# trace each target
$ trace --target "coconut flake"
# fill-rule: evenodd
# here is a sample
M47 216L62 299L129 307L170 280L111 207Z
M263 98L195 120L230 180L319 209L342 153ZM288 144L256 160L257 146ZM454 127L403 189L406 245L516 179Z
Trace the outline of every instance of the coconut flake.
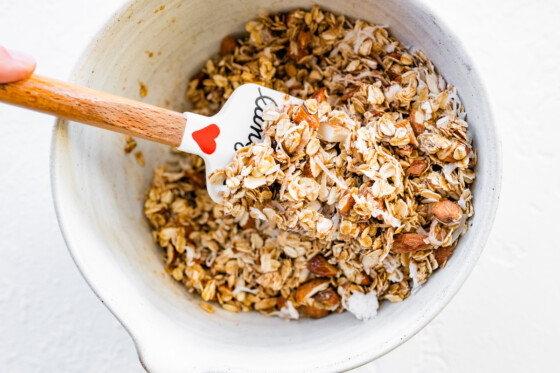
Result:
M372 290L372 292L365 294L359 292L355 292L343 302L343 307L354 315L358 320L366 321L372 319L377 315L377 311L379 307L379 304L376 292Z
M393 282L397 283L402 281L404 279L404 275L402 273L398 268L400 265L400 263L395 257L388 255L383 259L383 265L386 271L389 275L388 279Z
M392 227L397 228L401 226L401 221L395 217L391 215L388 211L383 211L381 214L385 223L390 224ZM376 216L379 212L379 209L372 214L376 214Z
M452 172L458 167L459 167L459 163L457 162L453 162L451 163L447 163L442 166L442 170L447 181L453 184L458 184L458 180L453 179L451 175Z
M254 207L250 207L251 217L265 221L267 220L267 219L266 215L261 211L258 209Z
M418 268L414 260L410 260L409 265L409 275L410 277L413 281L412 289L414 290L416 288L420 286L420 284L417 277L417 272Z
M422 103L421 107L424 111L427 119L431 118L432 114L432 108L429 102L430 101L424 101L426 102Z
M240 277L238 277L238 280L237 280L235 289L233 290L232 295L235 296L240 293L242 292L246 292L254 294L258 293L256 289L252 289L245 287L245 285L244 280Z
M348 187L329 170L328 169L317 157L314 157L315 161L318 166L324 171L326 175L334 181L341 189L346 190Z
M387 101L393 101L394 96L400 92L401 92L403 88L398 84L395 83L385 89L385 94Z
M291 301L287 301L284 307L282 307L279 311L275 311L268 314L270 316L275 316L283 318L287 318L296 320L299 319L299 314L292 304Z
M429 235L427 239L429 243L436 247L442 245L442 241L436 239L436 234L435 229L438 223L437 220L435 220L431 223Z
M293 173L295 169L295 165L291 164L288 168L288 169L284 176L284 179L281 186L279 193L280 196L283 196L285 192L285 190L291 179Z
M458 239L463 232L466 226L466 222L467 218L466 214L462 214L462 216L458 224L458 227L453 231L449 245L450 246Z

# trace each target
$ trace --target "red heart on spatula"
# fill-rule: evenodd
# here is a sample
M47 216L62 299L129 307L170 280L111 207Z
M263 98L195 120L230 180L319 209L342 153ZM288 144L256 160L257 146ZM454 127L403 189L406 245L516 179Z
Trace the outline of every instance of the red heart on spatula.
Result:
M193 138L200 148L204 153L209 155L213 153L216 149L216 144L215 139L219 136L220 132L219 127L215 124L211 124L206 127L192 133Z

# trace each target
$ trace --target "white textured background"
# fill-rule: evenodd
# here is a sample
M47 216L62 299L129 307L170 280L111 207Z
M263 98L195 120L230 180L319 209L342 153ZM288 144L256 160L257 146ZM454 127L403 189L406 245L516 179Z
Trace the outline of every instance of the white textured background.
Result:
M409 342L359 372L557 372L560 328L560 293L558 289L558 265L560 261L560 239L556 238L560 206L560 113L560 1L498 0L427 0L430 4L464 42L485 81L495 107L495 116L503 138L504 174L501 204L492 236L475 270L456 298L434 321ZM131 340L124 330L90 290L72 262L59 231L52 205L49 180L49 150L53 118L0 104L0 372L142 372ZM31 52L39 62L38 73L65 80L82 51L94 34L125 0L0 0L0 45Z

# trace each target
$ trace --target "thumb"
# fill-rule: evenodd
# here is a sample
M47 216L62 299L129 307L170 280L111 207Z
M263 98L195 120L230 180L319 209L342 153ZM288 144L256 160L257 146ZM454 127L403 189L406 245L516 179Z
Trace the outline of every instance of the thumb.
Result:
M35 60L30 56L24 53L16 51L9 51L3 47L0 46L0 83L6 83L26 78L32 74L36 65Z

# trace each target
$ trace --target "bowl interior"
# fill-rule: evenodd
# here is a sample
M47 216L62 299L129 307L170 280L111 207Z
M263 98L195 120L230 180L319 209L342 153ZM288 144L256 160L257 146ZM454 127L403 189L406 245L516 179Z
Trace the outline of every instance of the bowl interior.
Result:
M143 201L155 167L173 156L167 147L138 140L147 164L140 168L133 156L123 154L124 136L60 120L54 135L52 165L53 188L60 224L73 257L93 289L127 328L135 340L144 364L151 372L208 371L339 371L365 363L385 353L413 335L438 313L452 297L473 267L485 241L494 215L499 189L499 145L484 91L466 55L456 40L424 6L414 1L375 0L267 1L230 0L181 1L142 0L124 7L105 27L85 53L76 70L74 82L98 89L182 111L189 109L184 97L188 80L217 49L224 35L243 32L245 23L261 13L310 6L315 3L335 12L389 26L391 32L407 45L422 49L448 81L456 85L465 106L479 156L478 177L474 190L476 214L468 231L445 269L434 274L425 286L401 304L384 303L377 318L364 324L349 314L334 315L324 319L289 322L252 313L233 314L216 308L216 314L208 314L199 307L199 298L186 292L182 286L164 273L161 251L153 241L148 224L143 215ZM140 85L147 86L147 96L140 97Z

